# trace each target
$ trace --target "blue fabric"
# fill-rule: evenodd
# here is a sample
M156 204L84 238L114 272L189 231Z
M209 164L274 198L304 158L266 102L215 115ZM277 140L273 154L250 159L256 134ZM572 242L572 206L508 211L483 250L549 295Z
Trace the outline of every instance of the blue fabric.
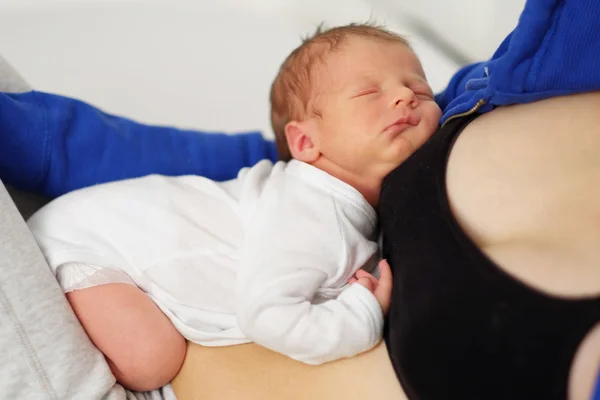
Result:
M600 400L600 371L599 369L597 376L597 378L594 392L592 397L591 400Z
M60 96L37 92L29 92L18 94L0 93L0 179L20 189L54 197L79 188L105 182L157 173L167 175L197 174L216 180L233 179L241 168L253 165L262 159L276 160L276 149L273 142L265 140L258 131L237 135L180 130L175 128L150 126L106 114L83 102Z
M528 0L525 5L517 26L502 43L489 61L470 65L460 70L451 80L446 90L435 97L444 111L441 123L453 115L465 112L471 109L482 99L487 103L478 111L483 112L491 110L496 106L531 102L551 97L587 91L600 90L600 0Z

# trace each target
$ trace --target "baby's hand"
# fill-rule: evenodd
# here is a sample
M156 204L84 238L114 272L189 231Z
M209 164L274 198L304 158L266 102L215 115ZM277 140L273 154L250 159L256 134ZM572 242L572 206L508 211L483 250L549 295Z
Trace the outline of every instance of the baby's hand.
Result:
M361 269L356 272L356 276L350 279L348 283L352 284L357 283L365 287L374 294L382 309L384 316L388 313L391 301L392 285L392 275L390 266L386 260L382 260L379 264L380 272L380 276L379 280L369 273Z

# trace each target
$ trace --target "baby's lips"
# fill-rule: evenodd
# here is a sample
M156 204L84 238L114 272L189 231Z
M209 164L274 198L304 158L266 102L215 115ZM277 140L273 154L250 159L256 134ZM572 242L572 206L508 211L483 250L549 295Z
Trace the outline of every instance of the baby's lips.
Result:
M413 113L411 113L410 117L409 115L408 123L413 126L417 126L420 122L420 117Z
M405 125L416 126L418 125L420 121L420 117L411 112L411 113L405 115L397 119L397 120L386 127L386 130L396 125Z

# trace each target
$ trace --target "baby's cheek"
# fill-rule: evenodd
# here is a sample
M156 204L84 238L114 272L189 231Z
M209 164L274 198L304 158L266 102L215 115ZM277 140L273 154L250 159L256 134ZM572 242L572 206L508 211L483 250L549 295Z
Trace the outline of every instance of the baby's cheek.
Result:
M433 113L434 115L433 121L436 126L439 125L439 122L442 116L442 111L438 105L434 102L432 102Z
M440 110L438 106L436 105L433 105L429 106L424 116L427 128L430 129L435 130L438 128L440 119L442 115Z
M346 111L337 114L335 119L335 123L338 128L342 127L345 131L363 123L359 114L360 113L355 113Z

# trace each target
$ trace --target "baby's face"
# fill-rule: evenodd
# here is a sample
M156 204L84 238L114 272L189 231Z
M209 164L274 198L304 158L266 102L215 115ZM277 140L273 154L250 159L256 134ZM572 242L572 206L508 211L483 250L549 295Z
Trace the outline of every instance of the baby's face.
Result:
M434 100L432 90L427 82L421 65L415 54L404 44L356 37L347 40L338 51L330 53L317 75L315 104L321 115L316 119L321 155L349 173L371 179L382 178L416 151L432 134L438 127L441 112Z

